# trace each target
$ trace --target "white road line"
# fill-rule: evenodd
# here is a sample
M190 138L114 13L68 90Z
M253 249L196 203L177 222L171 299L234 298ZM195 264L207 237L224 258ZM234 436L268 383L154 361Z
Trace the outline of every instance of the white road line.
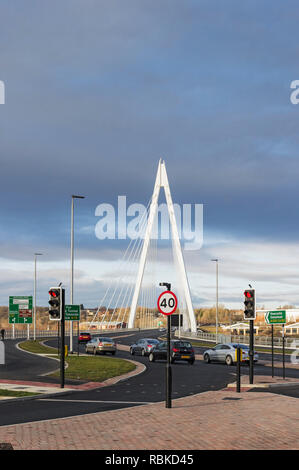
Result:
M98 403L117 404L144 404L144 405L148 404L152 404L155 402L142 402L122 401L115 401L95 400L76 400L58 399L43 398L36 400L39 401L49 401L58 402L77 403Z

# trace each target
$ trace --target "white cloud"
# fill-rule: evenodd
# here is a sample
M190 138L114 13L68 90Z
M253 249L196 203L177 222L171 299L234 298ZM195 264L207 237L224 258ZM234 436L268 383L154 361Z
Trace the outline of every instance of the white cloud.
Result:
M269 243L265 241L246 242L229 239L226 243L216 243L216 236L213 243L204 244L202 249L197 252L184 252L185 261L194 307L215 305L215 288L216 284L215 263L210 260L215 257L219 258L219 302L234 308L243 308L243 292L249 282L257 291L257 305L272 309L284 304L299 304L299 271L298 266L299 246L294 243ZM123 263L122 259L123 252L110 249L110 256L103 258L75 258L74 287L75 302L97 307L110 285L110 292L123 286L133 287L137 274L138 262ZM9 295L30 295L33 289L33 262L0 259L0 285L2 294L0 304L7 304ZM37 280L38 284L38 302L43 305L47 305L49 286L58 282L63 282L68 297L69 293L70 271L69 260L57 261L38 260ZM179 285L173 263L171 249L161 248L158 252L158 260L155 264L151 253L144 277L145 284L167 281L171 282L174 290L178 290Z

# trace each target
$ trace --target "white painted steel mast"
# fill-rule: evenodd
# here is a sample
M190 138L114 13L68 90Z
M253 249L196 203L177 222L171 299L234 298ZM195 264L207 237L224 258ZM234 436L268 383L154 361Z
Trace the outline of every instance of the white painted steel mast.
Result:
M138 273L129 316L128 328L133 328L135 319L138 299L144 273L149 244L153 227L154 220L157 213L159 194L162 187L164 188L170 222L171 227L173 250L176 258L179 271L179 276L183 294L184 294L191 331L196 333L196 321L192 304L189 285L186 272L185 265L181 248L175 215L168 179L166 169L165 163L161 158L158 167L152 199L150 207L148 221L138 269Z

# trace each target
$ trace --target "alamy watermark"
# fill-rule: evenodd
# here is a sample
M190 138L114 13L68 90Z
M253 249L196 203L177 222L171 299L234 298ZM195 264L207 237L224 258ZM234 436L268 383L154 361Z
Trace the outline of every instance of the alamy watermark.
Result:
M112 204L104 203L98 205L95 211L95 215L100 218L95 227L95 234L97 238L101 240L108 239L117 239L122 240L128 238L132 239L145 238L149 212L147 208L142 204L138 203L133 203L127 207L127 203L126 196L118 196L118 202L116 210ZM185 250L199 250L203 242L203 204L183 204L182 207L178 204L173 204L174 213L179 237ZM162 203L157 206L157 212L154 220L150 238L152 239L169 240L173 237L168 210L167 204Z
M0 104L5 104L5 87L4 82L0 80Z
M290 97L290 100L292 104L297 105L299 102L299 80L293 80L290 85L290 88L295 90L291 93Z

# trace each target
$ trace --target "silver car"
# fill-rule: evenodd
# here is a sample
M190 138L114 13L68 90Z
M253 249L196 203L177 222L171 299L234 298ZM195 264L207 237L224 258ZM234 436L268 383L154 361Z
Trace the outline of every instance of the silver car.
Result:
M237 347L239 346L242 351L242 362L249 362L249 346L243 344L233 343L228 343L226 344L218 344L213 348L206 350L203 355L203 358L206 363L209 363L213 361L226 363L227 365L231 365L237 361ZM258 354L254 351L254 362L258 362Z
M106 337L93 337L87 344L86 342L85 351L87 353L92 353L95 355L99 352L104 353L108 352L112 354L113 355L115 355L116 351L116 344L113 339Z
M142 356L146 356L150 354L150 353L154 347L155 346L160 343L160 341L156 339L151 338L147 338L145 339L141 339L137 341L138 342L130 346L130 354L132 355L137 354L141 354Z

